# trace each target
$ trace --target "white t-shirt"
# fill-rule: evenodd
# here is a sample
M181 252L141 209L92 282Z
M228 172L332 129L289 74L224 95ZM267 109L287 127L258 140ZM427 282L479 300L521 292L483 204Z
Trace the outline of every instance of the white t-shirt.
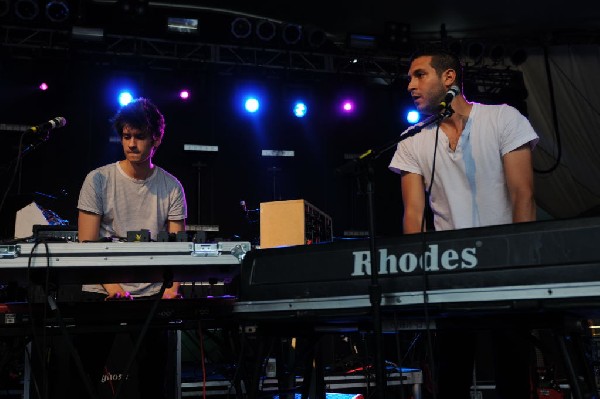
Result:
M474 103L464 130L454 151L450 150L449 140L440 127L435 168L435 176L430 195L430 203L434 216L434 225L436 230L446 230L512 223L512 208L505 179L502 156L529 142L533 150L539 139L528 120L514 108L508 105L486 105ZM397 173L404 171L422 175L426 190L431 182L437 125L432 125L413 136L399 142L395 153L388 168Z
M187 218L187 208L184 191L180 182L173 176L160 167L155 167L153 174L144 180L136 180L126 175L118 163L103 166L92 171L86 176L79 196L78 209L102 215L100 229L100 237L126 237L128 231L147 229L151 232L152 239L156 239L158 232L167 230L167 220L182 220ZM123 288L135 296L148 296L159 292L160 284L124 284ZM84 285L82 290L94 292L107 293L101 285Z

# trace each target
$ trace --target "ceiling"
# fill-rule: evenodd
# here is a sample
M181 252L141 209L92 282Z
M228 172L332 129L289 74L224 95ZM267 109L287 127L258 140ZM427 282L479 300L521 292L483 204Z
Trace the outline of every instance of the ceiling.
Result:
M186 7L190 9L210 9L236 13L242 13L292 23L315 25L337 38L343 38L350 32L369 34L384 34L386 22L409 24L411 35L418 39L433 40L445 37L453 38L478 37L521 37L548 38L548 34L597 31L600 24L600 7L593 7L581 1L567 3L563 1L551 0L542 2L538 1L507 0L496 3L478 0L465 0L454 2L441 1L419 2L376 0L353 2L307 0L294 2L269 1L225 1L215 0L193 1L176 0L167 2L150 1L148 6L165 8Z
M124 40L146 38L168 42L183 40L190 42L283 49L347 55L348 51L368 51L377 56L409 55L417 43L435 41L458 46L458 50L465 52L473 40L485 40L485 51L489 52L496 44L518 47L545 44L598 42L600 22L600 8L570 2L567 8L564 2L552 0L543 3L506 0L494 8L489 2L467 0L451 3L436 1L426 3L376 0L355 2L305 0L296 2L267 1L192 0L156 1L149 0L0 0L0 23L7 31L2 33L5 47L13 49L20 47L32 48L57 49L64 53L73 51L74 26L102 30L105 39L112 37L114 41L106 40L106 47L98 47L98 54L124 54L130 51L146 51L137 43L132 43L128 50L120 46ZM312 32L325 33L324 45L290 48L288 42L281 44L284 28L289 25L300 26L305 40ZM167 31L166 16L198 19L198 28L195 35L185 36ZM69 16L63 23L49 22L46 14L49 3L67 3ZM232 34L233 21L240 18L248 20L252 30L251 38L240 40ZM25 4L35 3L39 9L38 16L27 20L15 16L18 3ZM268 22L277 28L276 40L258 40L256 31L261 22ZM194 49L176 49L172 53L183 54L200 54ZM360 35L362 41L350 40L350 35ZM161 48L157 51L159 56L165 55L169 50ZM198 60L207 61L216 57L212 54ZM156 42L146 44L151 48L162 45ZM15 32L14 28L31 30L28 32ZM93 49L94 43L82 47ZM314 64L322 60L309 60ZM62 35L51 31L61 31Z

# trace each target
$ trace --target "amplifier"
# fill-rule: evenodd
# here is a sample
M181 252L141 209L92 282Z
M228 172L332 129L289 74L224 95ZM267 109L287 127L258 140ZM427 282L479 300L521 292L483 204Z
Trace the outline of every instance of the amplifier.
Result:
M269 248L281 246L300 245L331 241L333 237L332 218L305 200L300 199L298 200L293 200L266 202L260 204L260 248Z
M77 226L71 225L33 225L32 230L34 238L38 240L52 241L67 242L78 242L78 231Z

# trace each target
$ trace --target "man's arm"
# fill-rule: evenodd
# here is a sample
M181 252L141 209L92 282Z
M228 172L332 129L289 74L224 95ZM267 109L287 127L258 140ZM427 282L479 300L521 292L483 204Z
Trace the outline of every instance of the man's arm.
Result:
M418 174L406 172L401 173L401 188L404 207L403 226L403 234L409 234L421 232L425 206L425 196L423 180L422 176Z
M96 241L100 238L99 236L101 219L101 215L86 211L80 210L78 218L78 240L81 242L91 241L92 242ZM126 298L130 296L119 284L115 283L101 285L106 289L109 298Z
M504 171L513 211L513 223L532 221L536 220L536 207L534 193L533 172L531 150L529 142L504 155L503 160Z
M185 231L186 226L185 224L185 220L168 220L167 225L167 231L170 233L176 233L181 231ZM180 284L179 282L173 282L172 287L165 290L162 297L164 299L173 299L180 298L179 290Z
M186 227L185 220L168 220L167 225L167 231L170 233L176 233L181 231L185 231Z
M101 215L96 214L88 211L79 210L78 223L78 240L81 242L92 241L96 241L100 238L99 236L101 219Z

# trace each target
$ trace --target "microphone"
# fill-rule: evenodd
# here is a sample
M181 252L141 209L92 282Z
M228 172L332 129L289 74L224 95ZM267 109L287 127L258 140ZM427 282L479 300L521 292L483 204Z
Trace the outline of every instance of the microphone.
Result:
M66 119L63 117L56 117L47 122L29 128L28 131L35 133L47 132L58 128L66 126Z
M456 85L454 85L450 87L443 100L440 104L440 109L445 109L449 107L453 99L460 93L460 88Z

